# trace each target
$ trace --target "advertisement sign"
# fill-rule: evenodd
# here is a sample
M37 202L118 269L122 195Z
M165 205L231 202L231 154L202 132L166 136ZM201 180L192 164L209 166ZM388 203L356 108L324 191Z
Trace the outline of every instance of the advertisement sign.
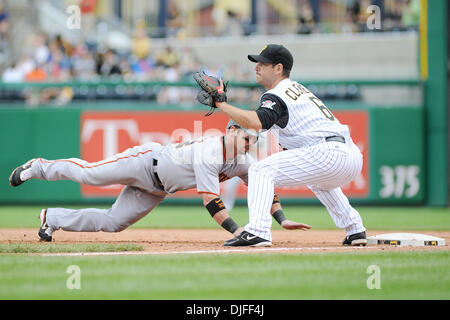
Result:
M205 119L204 112L155 112L149 111L107 112L87 111L82 113L80 134L81 148L81 158L89 162L96 162L107 158L128 148L150 142L157 142L164 144L187 141L205 136L212 136L223 135L229 119L222 113L217 113ZM367 111L338 111L333 112L340 122L349 126L352 138L355 143L363 153L364 161L362 172L354 181L343 187L343 191L350 197L366 197L369 193L369 117ZM124 186L116 185L102 187L81 185L81 192L83 197L116 197ZM314 196L307 187L281 187L276 190L280 197L291 198L301 197L306 198ZM188 190L177 193L173 197L189 197L198 196L195 190ZM247 189L243 182L238 191L238 197L245 198ZM272 151L276 146L272 146Z

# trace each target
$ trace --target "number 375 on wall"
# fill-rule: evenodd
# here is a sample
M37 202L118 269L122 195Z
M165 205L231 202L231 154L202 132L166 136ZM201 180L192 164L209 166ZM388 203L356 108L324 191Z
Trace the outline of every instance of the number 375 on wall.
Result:
M382 186L379 192L380 197L385 198L389 198L391 197L400 198L404 197L408 198L412 198L417 195L420 189L420 185L419 174L420 169L419 166L411 165L409 166L399 165L394 167L386 166L381 166L379 170L381 177L381 182Z

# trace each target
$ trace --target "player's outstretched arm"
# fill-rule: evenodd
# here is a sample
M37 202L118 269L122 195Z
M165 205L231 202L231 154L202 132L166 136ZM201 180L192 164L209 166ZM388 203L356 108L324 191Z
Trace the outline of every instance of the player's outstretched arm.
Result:
M311 229L311 226L293 221L287 219L284 214L280 203L279 198L275 193L273 203L271 209L271 213L273 217L284 229L291 230L297 230L295 229L306 230Z
M245 110L235 107L231 105L226 102L221 102L215 101L216 107L226 114L241 126L247 129L252 129L258 131L262 129L262 125L260 119L255 111ZM220 79L221 88L224 87L222 79Z
M229 215L222 200L217 195L209 194L204 193L203 196L203 203L205 207L208 211L214 220L223 228L237 237L243 230L243 228L238 226L234 221Z

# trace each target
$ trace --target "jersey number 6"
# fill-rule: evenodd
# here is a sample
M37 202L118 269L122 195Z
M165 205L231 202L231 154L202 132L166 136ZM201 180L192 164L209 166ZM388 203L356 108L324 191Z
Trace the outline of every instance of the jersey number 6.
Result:
M324 115L326 118L332 121L336 120L335 119L334 115L331 112L322 102L321 100L314 96L309 96L310 100L315 104Z

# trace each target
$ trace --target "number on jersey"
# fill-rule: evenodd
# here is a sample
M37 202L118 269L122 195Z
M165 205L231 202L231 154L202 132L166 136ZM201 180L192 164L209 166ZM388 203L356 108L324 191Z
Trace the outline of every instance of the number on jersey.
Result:
M331 121L334 121L335 119L334 115L331 112L323 103L322 101L315 96L307 89L303 86L299 84L294 82L291 87L286 90L285 93L288 97L295 101L303 94L306 94L310 100L314 103L323 114L325 117Z

